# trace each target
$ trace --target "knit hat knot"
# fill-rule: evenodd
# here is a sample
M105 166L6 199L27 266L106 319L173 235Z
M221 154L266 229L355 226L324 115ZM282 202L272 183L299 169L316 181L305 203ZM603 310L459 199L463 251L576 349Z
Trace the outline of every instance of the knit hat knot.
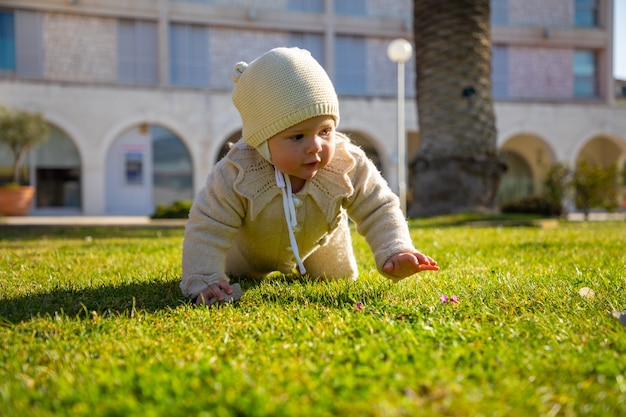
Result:
M337 96L333 84L324 69L312 56L308 50L282 47L270 50L250 63L240 62L235 65L231 78L235 84L232 95L233 102L241 115L243 140L256 149L270 138L282 131L308 119L324 115L333 117L336 126L339 122L339 108Z
M235 66L233 71L231 75L231 80L232 78L233 83L237 83L239 79L249 65L245 62L238 62Z

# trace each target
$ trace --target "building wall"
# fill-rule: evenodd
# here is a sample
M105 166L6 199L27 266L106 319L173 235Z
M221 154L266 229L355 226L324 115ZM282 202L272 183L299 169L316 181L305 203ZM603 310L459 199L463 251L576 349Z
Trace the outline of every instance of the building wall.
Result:
M510 97L518 99L568 99L572 97L573 85L572 69L573 65L573 51L567 49L528 47L509 47L508 81Z
M107 154L120 137L144 124L156 124L174 132L189 150L193 166L193 183L196 191L202 187L226 140L236 136L241 127L239 117L231 101L231 70L237 61L249 61L272 47L289 44L293 33L304 33L321 38L321 60L332 77L336 69L336 36L350 36L364 41L365 92L341 96L341 130L348 132L376 153L383 173L392 186L396 188L396 66L386 57L386 45L396 37L411 39L411 1L364 0L365 15L356 16L288 12L288 1L208 1L199 4L181 1L151 0L80 0L75 6L64 0L0 0L0 8L40 15L42 24L42 76L35 77L6 72L0 73L0 104L43 112L47 120L73 140L81 159L82 213L88 215L106 214ZM626 159L626 107L613 105L614 85L606 80L612 47L609 27L577 29L573 26L574 0L494 0L506 13L505 23L493 24L493 43L501 48L504 65L494 67L494 75L506 88L495 105L499 149L518 154L530 168L530 179L539 185L551 162L575 163L581 156L623 166ZM158 27L158 78L152 85L129 85L118 81L119 57L119 22L119 18L152 22ZM208 85L201 88L170 85L170 23L206 27ZM577 48L598 50L598 84L610 86L599 90L597 96L580 100L573 96L573 53ZM406 124L411 142L407 148L416 150L419 134L414 91L414 61L406 63ZM612 1L599 0L606 9L601 23L609 22ZM323 5L332 5L332 0L322 0ZM600 159L602 152L610 154Z
M565 0L526 0L522 1L516 0L510 2L509 23L512 25L551 26L570 26L573 24L574 12L574 2Z
M44 68L44 78L62 81L85 82L114 82L117 78L117 20L112 18L90 17L59 13L44 13L43 24Z

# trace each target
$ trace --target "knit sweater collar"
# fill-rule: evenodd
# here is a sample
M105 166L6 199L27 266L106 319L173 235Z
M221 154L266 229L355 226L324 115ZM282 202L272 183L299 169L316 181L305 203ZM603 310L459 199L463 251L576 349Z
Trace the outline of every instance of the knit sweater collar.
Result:
M345 145L349 139L337 133L337 142L334 156L330 163L316 174L296 195L301 198L308 193L325 214L327 223L331 221L336 217L336 206L338 201L351 195L354 190L348 174L355 165L356 161L347 150ZM276 185L274 167L268 162L253 148L246 145L241 141L236 144L237 152L233 153L230 162L240 167L240 172L234 184L235 191L249 200L249 215L252 220L275 198L281 195L281 191Z

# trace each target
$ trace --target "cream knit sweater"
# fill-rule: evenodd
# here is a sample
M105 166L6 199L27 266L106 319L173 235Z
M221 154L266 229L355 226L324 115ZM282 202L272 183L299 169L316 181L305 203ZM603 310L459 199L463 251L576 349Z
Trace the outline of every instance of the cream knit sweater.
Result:
M185 230L183 250L181 290L185 296L194 297L207 287L219 280L228 280L228 276L245 276L260 277L274 271L291 273L296 265L283 212L282 194L275 181L274 167L241 139L213 169L204 187L194 201ZM388 258L397 253L415 251L397 198L375 167L360 148L350 143L345 135L338 133L334 159L294 195L298 225L294 231L301 257L309 275L333 278L346 277L356 279L357 267L352 248L348 217L355 223L358 232L365 237L374 255L379 273Z

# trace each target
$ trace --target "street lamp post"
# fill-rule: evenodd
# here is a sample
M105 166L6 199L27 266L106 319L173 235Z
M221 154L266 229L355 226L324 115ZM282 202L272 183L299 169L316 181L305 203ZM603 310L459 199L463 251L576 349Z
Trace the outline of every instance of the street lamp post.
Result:
M406 169L407 165L406 154L406 145L405 122L404 109L405 105L404 68L404 64L412 55L412 46L407 40L399 38L394 40L388 45L387 54L390 60L397 63L398 72L397 77L397 141L397 148L398 193L402 211L406 217L407 211L406 207L407 201L407 178Z

